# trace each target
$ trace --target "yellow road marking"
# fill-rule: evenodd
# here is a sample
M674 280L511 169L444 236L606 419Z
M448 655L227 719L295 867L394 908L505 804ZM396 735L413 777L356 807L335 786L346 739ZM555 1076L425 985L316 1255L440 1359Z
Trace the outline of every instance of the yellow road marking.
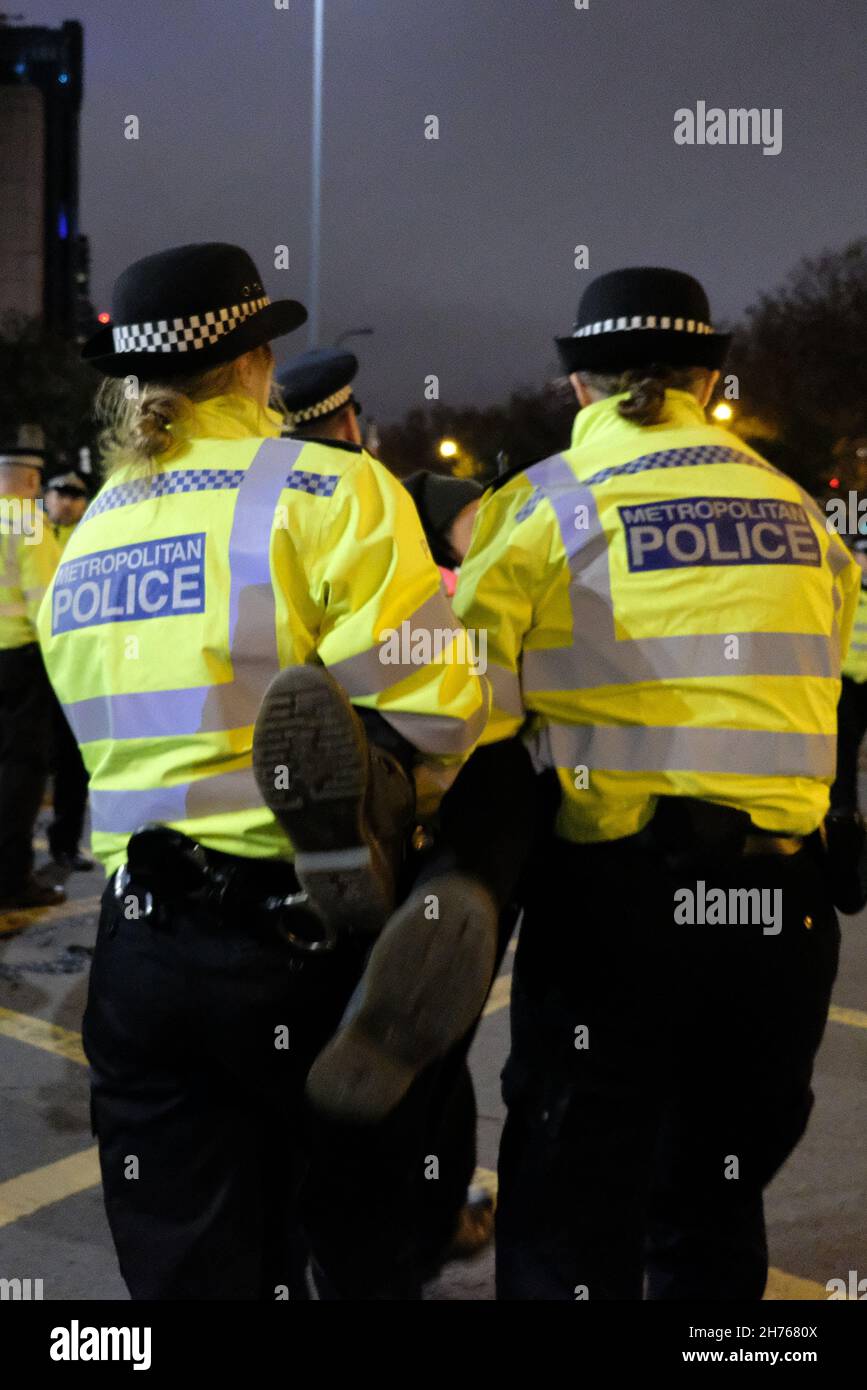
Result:
M867 1028L867 1012L832 1005L829 1012L829 1021L859 1028Z
M99 1185L100 1175L97 1146L95 1146L65 1158L7 1180L0 1184L0 1227L6 1226L47 1206Z
M82 1045L81 1034L36 1017L0 1007L0 1035L5 1036L52 1053L83 1065L88 1065Z
M788 1274L776 1268L770 1268L763 1301L828 1301L828 1292L825 1286L811 1280Z
M99 896L92 896L80 900L68 901L53 907L0 912L0 937L13 934L25 930L30 927L57 927L98 915L101 900Z
M483 1018L507 1006L510 1002L511 976L499 976L494 982L486 1005L483 1011Z
M92 1148L0 1183L0 1228L45 1207L100 1184L97 1147ZM38 1018L0 1007L0 1034L37 1047L81 1064L87 1065L80 1034ZM828 1293L822 1284L770 1268L764 1301L827 1301ZM495 981L484 1014L488 1015L506 1006L510 999L511 977L502 975ZM867 1013L832 1006L829 1016L832 1021L862 1028L867 1027ZM473 1180L495 1196L498 1189L498 1177L494 1170L477 1167Z
M770 1268L764 1297L764 1301L828 1301L828 1292L824 1286L814 1281L788 1274L776 1268ZM498 1191L498 1172L478 1166L474 1173L473 1182L495 1197Z

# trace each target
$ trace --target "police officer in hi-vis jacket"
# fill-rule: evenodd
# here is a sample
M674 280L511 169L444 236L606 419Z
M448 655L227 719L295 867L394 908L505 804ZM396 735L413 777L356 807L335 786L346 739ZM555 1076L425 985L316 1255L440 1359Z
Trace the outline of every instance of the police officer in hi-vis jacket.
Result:
M300 303L269 300L251 257L233 245L207 244L173 248L131 265L114 286L111 323L86 345L85 356L107 376L99 398L109 476L71 538L39 615L39 631L49 675L82 750L90 777L94 852L108 873L84 1026L106 1207L123 1275L135 1299L267 1299L304 1296L303 1194L308 1158L303 1086L311 1064L340 1022L374 937L392 908L394 871L375 834L399 803L411 825L413 787L400 767L367 751L351 701L398 729L422 765L455 770L476 742L487 717L488 689L465 661L394 666L378 660L381 633L405 623L420 636L454 623L410 500L399 483L366 454L280 438L282 416L269 406L274 362L269 343L306 320ZM481 999L489 981L474 963L477 938L456 920L441 933L452 982L436 1042L444 1047L464 1029L469 975ZM416 977L429 941L392 931L377 960L383 994ZM340 1239L329 1240L326 1273L342 1289Z
M668 269L630 268L594 280L581 299L574 333L557 341L581 407L565 452L501 480L483 502L459 580L455 608L469 628L486 627L494 709L485 740L527 739L539 772L557 776L561 796L555 831L530 874L514 976L511 1055L503 1079L508 1116L501 1146L497 1232L498 1295L505 1299L761 1299L768 1272L762 1190L801 1138L811 1109L810 1073L826 1021L839 939L819 835L834 774L841 656L848 645L859 587L858 569L812 499L735 435L704 419L729 340L714 329L703 288L688 275Z

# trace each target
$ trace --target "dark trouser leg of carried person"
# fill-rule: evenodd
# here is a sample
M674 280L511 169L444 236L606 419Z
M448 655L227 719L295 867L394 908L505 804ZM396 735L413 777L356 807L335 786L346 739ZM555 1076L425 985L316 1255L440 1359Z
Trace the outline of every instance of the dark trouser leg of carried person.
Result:
M417 1076L463 1038L475 1024L488 991L498 956L498 908L507 896L504 871L481 846L492 831L475 823L472 834L480 846L464 859L454 853L433 862L376 939L349 1018L312 1070L308 1089L313 1103L344 1119L378 1121L399 1103ZM260 791L295 846L298 877L327 918L342 927L380 928L397 897L399 847L404 845L414 822L411 787L395 759L375 744L367 744L362 722L333 678L320 666L286 669L270 687L259 714L254 741L254 762ZM531 821L521 800L514 840L531 842ZM490 819L499 798L488 789L483 807L473 792L474 812ZM516 788L510 784L508 805L514 804Z
M435 846L414 876L405 901L395 912L373 951L358 994L358 1010L318 1060L307 1089L315 1105L347 1120L375 1122L399 1104L420 1072L454 1043L467 1052L483 1006L515 922L510 902L544 819L548 793L536 777L526 748L517 740L477 749L445 796L441 808Z
M476 1106L467 1060L482 1005L469 1027L443 1058L424 1067L397 1101L373 1063L362 1093L368 1101L362 1118L371 1121L370 1096L389 1100L374 1123L357 1124L359 1109L342 1085L343 1064L355 1076L352 1025L341 1032L314 1067L315 1094L314 1155L304 1195L305 1222L319 1269L317 1283L324 1298L418 1298L422 1281L433 1276L461 1241L461 1230L472 1223L473 1209L467 1204L467 1186L476 1167ZM516 913L510 898L552 798L538 782L524 747L517 743L482 748L471 758L442 803L438 846L426 861L406 904L424 903L435 884L455 872L484 881L501 910L493 973L497 970L515 923ZM470 1251L485 1245L490 1227L492 1200L479 1192L478 1230L465 1236ZM415 917L408 911L401 919L412 931Z
M826 1020L837 961L839 935L816 836L794 855L758 852L729 857L699 853L675 870L667 865L662 848L646 835L604 845L576 846L554 841L537 867L536 890L528 900L515 965L512 1012L513 1044L503 1083L508 1112L500 1153L497 1229L497 1280L500 1299L560 1300L677 1299L760 1299L768 1276L762 1192L804 1132L812 1104L811 1071ZM714 926L698 908L699 894L716 887L759 901L764 921ZM694 903L694 921L675 922L675 906Z

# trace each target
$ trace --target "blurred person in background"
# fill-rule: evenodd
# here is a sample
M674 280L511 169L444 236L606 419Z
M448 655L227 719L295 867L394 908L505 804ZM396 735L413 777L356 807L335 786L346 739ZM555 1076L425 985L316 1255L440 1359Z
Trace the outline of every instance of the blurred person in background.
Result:
M80 851L86 811L88 777L77 742L58 700L52 690L52 754L53 818L46 833L52 859L60 868L77 872L87 872L93 870L94 862ZM84 482L73 470L53 476L46 485L44 496L45 511L61 555L86 510L88 495Z
M469 548L475 519L484 490L476 480L452 477L424 469L408 476L402 481L414 500L435 562L440 569L449 597L454 597L457 580L457 572Z
M36 621L39 606L59 562L59 547L38 501L45 455L30 448L0 447L0 910L49 906L64 901L65 894L58 885L42 881L33 874L33 833L49 770L52 697L37 638Z

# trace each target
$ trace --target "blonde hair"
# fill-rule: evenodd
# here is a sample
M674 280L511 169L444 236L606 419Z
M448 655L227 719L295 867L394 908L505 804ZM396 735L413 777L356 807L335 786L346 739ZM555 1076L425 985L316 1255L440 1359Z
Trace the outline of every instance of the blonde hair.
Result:
M624 418L642 426L656 425L663 418L666 389L679 389L699 396L710 375L709 369L698 367L675 368L661 363L626 370L621 373L599 373L579 372L580 381L603 397L629 392L627 398L619 403L618 412Z
M99 445L106 477L122 466L132 464L154 471L160 460L176 447L178 441L174 432L191 414L193 405L214 397L238 392L237 358L206 371L160 382L135 383L135 389L130 389L135 377L122 379L104 378L96 393L94 412L100 430ZM254 351L271 352L269 344Z

